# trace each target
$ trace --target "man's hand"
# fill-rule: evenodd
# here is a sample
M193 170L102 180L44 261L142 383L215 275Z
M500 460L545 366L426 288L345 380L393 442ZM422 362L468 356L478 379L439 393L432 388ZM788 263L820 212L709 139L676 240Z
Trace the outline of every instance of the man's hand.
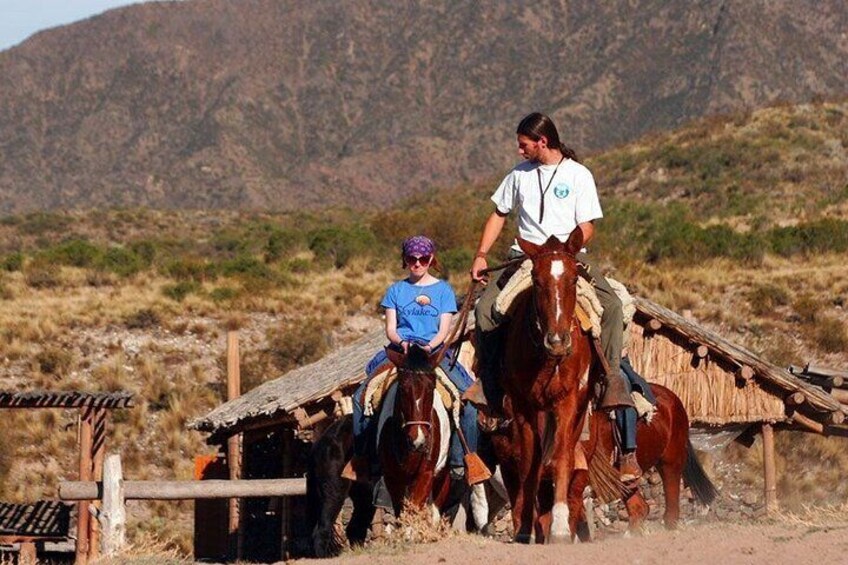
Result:
M471 277L474 282L481 282L485 285L487 281L485 275L481 275L479 272L488 268L488 264L486 258L481 256L477 256L472 263L470 273Z

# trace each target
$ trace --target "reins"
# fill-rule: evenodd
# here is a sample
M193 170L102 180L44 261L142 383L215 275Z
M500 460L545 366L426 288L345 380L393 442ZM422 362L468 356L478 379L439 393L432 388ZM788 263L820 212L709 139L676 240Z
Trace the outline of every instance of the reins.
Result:
M480 285L482 281L474 281L472 280L470 284L464 300L459 312L457 322L451 332L446 339L444 346L438 356L436 365L440 364L449 349L453 347L458 341L460 341L466 330L468 316L474 301L476 289ZM524 254L498 265L481 270L479 273L483 275L498 271L522 262L527 258ZM456 363L458 355L454 357L451 366L451 370Z

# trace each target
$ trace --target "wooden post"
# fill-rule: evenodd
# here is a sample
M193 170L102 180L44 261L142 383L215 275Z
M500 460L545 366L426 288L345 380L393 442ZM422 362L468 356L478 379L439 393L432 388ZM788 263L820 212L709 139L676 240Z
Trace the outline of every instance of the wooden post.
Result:
M92 477L94 481L103 481L103 476L105 449L106 425L106 411L101 408L93 410L92 425L92 460L93 472ZM96 560L100 555L100 525L98 519L90 520L89 554L88 555L90 561ZM100 501L96 500L91 503L96 510L100 509L101 505Z
M106 458L103 473L103 502L100 517L102 532L102 553L108 557L113 557L122 550L126 542L126 514L124 492L124 486L120 456L113 452Z
M36 544L32 541L24 541L20 542L18 560L19 565L38 565Z
M92 426L93 410L89 408L83 408L80 415L79 432L79 481L92 481ZM88 510L90 500L82 500L77 503L77 533L75 565L84 565L88 564L89 544L89 530L90 514Z
M227 335L227 378L228 402L240 397L240 373L239 340L237 331L229 331ZM240 500L232 497L229 501L229 515L228 530L231 543L231 554L237 559L241 559L243 540L239 526L240 522ZM227 458L230 480L239 480L241 473L240 448L240 435L236 434L227 439Z
M776 478L775 451L774 444L774 433L772 425L768 423L763 423L762 428L763 451L764 467L764 496L766 512L769 514L777 511Z
M292 505L289 497L281 497L280 502L281 524L281 550L280 559L287 562L290 558L289 553L292 536L291 519L291 511ZM287 429L282 429L282 477L287 479L291 477L292 473L292 449L294 445L292 430Z

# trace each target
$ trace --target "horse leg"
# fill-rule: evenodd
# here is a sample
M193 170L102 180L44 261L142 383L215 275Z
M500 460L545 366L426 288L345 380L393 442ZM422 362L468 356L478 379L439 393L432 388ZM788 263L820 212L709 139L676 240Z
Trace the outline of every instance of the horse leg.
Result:
M538 505L538 516L535 531L536 536L535 541L540 544L544 544L549 537L552 520L553 497L554 495L553 483L549 480L545 479L540 482L537 495Z
M535 521L536 503L540 472L540 462L536 447L536 439L532 428L523 418L521 422L515 425L521 426L519 432L520 450L521 456L519 460L518 479L518 486L512 512L513 516L514 536L515 541L519 543L530 543Z
M678 464L668 463L663 463L657 466L663 483L665 504L664 521L665 527L670 530L676 529L679 518L680 510L680 490L682 475L682 466Z
M365 542L367 536L367 532L372 522L376 509L372 502L372 491L368 486L360 483L355 483L351 485L349 495L353 503L353 513L346 529L346 534L349 542L352 546L361 545Z
M570 407L562 406L558 410L555 416L557 429L555 433L552 461L554 468L554 495L552 515L553 515L549 539L550 543L562 543L571 541L572 537L571 523L571 514L568 502L575 461L575 456L574 452L577 438L574 432L573 419L568 416Z
M638 533L640 530L644 521L647 517L649 512L649 507L641 493L640 489L636 487L631 495L625 501L625 505L628 515L629 524L628 533Z
M570 516L569 526L571 531L575 533L579 541L584 542L591 541L591 535L585 508L583 496L585 489L589 482L589 478L588 471L581 470L574 472L571 486L569 490L568 501Z

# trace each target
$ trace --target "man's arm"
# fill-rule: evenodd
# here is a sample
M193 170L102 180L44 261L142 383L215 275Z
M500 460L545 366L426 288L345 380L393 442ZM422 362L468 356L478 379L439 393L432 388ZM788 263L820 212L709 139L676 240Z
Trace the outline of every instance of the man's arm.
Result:
M583 234L583 246L587 245L593 237L595 231L594 220L578 224L578 228L580 228Z
M505 224L506 220L506 215L502 214L496 209L486 221L476 254L471 267L471 276L473 281L480 281L484 278L478 273L488 267L486 256L497 239Z

